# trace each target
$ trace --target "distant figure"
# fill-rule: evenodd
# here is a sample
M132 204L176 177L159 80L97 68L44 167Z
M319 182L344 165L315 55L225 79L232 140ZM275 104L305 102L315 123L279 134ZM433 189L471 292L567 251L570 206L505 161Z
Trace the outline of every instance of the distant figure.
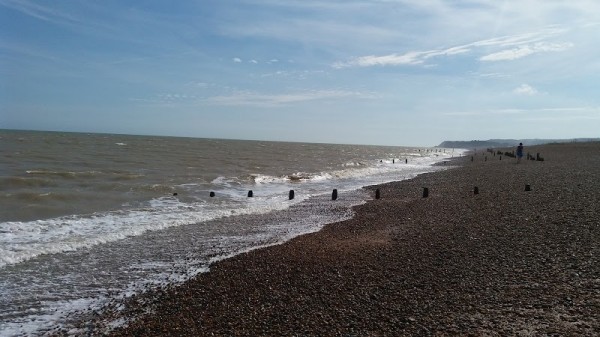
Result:
M523 156L523 145L521 142L517 148L516 154L517 158L517 163L520 163Z

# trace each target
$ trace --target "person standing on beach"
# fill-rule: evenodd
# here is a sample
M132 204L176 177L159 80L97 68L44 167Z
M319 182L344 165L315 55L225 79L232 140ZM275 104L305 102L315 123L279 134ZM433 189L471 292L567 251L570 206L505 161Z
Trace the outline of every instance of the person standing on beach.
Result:
M516 153L517 159L517 163L520 163L523 156L523 145L521 142L517 148Z

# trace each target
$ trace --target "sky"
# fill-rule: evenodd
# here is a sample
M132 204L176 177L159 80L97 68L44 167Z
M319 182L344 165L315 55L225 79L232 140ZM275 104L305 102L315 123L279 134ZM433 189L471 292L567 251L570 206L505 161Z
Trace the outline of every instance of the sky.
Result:
M0 0L0 129L20 129L330 143L421 146L434 146L445 140L600 137L600 1L596 0L254 0L141 1L121 0L86 1L76 0L36 1L28 0Z

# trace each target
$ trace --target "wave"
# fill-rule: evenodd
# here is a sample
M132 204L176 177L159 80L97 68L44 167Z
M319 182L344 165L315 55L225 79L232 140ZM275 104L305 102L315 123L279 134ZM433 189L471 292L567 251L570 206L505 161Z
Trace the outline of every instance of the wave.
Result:
M43 176L58 176L64 178L71 179L83 177L95 177L103 173L99 171L79 171L81 172L73 171L57 171L45 170L29 170L25 171L28 175Z
M146 176L143 174L135 173L121 172L111 172L110 175L111 175L110 179L114 181L128 181L143 178Z
M240 186L248 184L263 186L270 184L319 183L341 179L361 178L384 173L393 172L407 168L412 169L418 167L429 166L444 159L450 155L434 154L408 153L401 158L390 158L373 160L369 162L361 161L349 161L340 165L339 169L317 172L306 172L300 171L282 175L272 175L256 173L241 177L227 177L221 176L213 180L211 183L218 186L225 186L227 187ZM404 163L406 159L409 163Z
M45 177L43 176L52 177L59 177L71 179L78 178L93 178L107 176L114 180L127 180L140 178L146 176L143 174L124 171L107 171L109 172L93 170L89 171L59 171L39 169L40 170L26 170L25 173L30 177Z
M44 202L61 201L65 202L79 199L78 195L71 193L44 192L31 192L19 192L7 195L5 197L13 198L25 203L40 202Z
M349 162L347 162L341 165L344 167L356 167L365 166L368 164L360 161L357 162L351 161Z
M53 181L48 179L32 177L0 177L0 189L5 190L20 188L43 187L53 187L58 185Z

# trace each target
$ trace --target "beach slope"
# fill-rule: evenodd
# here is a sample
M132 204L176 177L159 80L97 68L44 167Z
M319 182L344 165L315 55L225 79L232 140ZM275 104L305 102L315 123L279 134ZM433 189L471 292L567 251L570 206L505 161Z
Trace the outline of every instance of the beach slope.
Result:
M600 143L547 144L524 150L540 154L545 161L527 161L517 164L515 159L482 152L453 160L458 167L380 186L381 198L356 207L354 219L328 225L319 232L302 236L281 245L249 252L214 264L210 271L178 287L153 292L122 312L140 317L128 326L111 332L115 336L155 336L178 335L213 336L390 336L413 335L595 335L600 329ZM422 187L429 187L429 198L422 198ZM98 323L97 332L105 329Z

